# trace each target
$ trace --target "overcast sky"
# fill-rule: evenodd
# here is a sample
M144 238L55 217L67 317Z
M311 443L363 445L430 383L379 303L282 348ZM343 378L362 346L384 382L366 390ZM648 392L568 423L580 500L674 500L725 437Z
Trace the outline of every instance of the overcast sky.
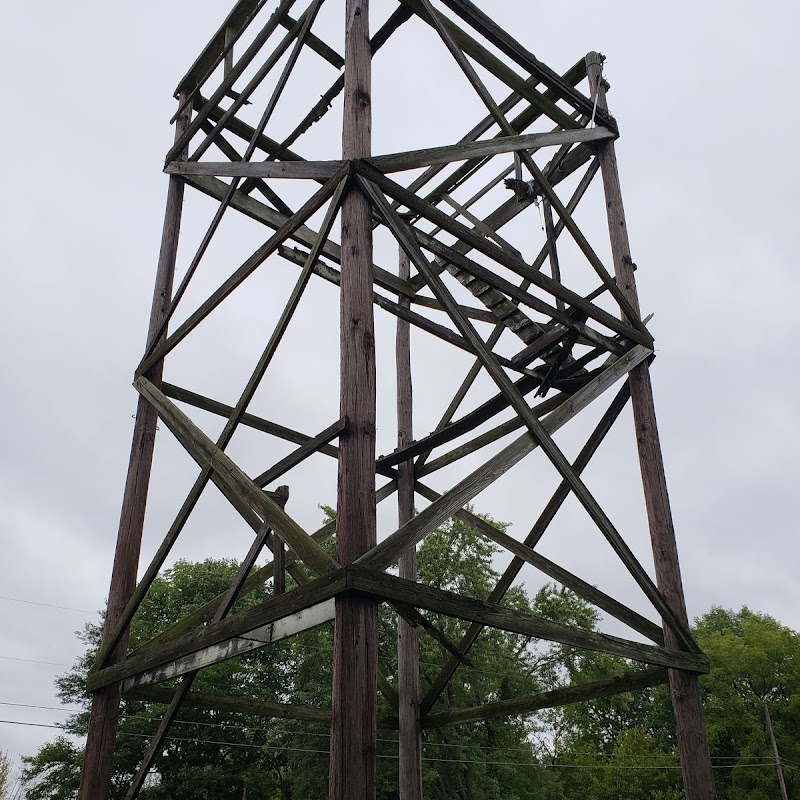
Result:
M798 110L795 47L800 11L781 1L656 4L620 1L556 3L479 3L553 69L563 72L591 49L606 53L611 105L622 133L617 149L641 300L656 338L655 391L690 616L698 616L715 604L737 608L745 604L799 629L796 461L800 446L797 363L790 350L800 296L796 211ZM82 650L74 634L105 602L136 399L130 382L144 342L167 183L160 166L172 140L173 88L228 11L225 2L79 3L6 4L2 12L4 173L0 245L5 282L0 309L4 433L0 474L0 687L0 719L49 724L64 717L61 712L10 705L56 706L52 681ZM440 45L418 25L375 65L376 153L450 142L464 134L484 113ZM313 289L304 308L307 320L290 335L259 413L313 434L337 419L336 293L324 285ZM297 273L283 267L276 278L255 278L241 306L216 321L167 377L227 402L234 402ZM624 417L586 479L646 564L647 549L629 418ZM580 510L569 505L542 551L646 612ZM418 435L431 430L469 363L415 337ZM162 429L143 557L149 559L197 470ZM476 507L512 524L511 532L523 538L537 511L536 503L557 480L541 459L533 471L503 481L476 501ZM248 537L232 513L211 496L175 557L241 556ZM293 475L290 512L310 531L319 524L318 504L335 502L333 461ZM190 306L222 276L264 239L264 228L233 219ZM0 748L14 755L31 753L55 731L0 723ZM245 437L232 450L248 470L263 469L292 448ZM187 205L184 240L195 243L214 209L193 196ZM335 112L313 135L307 157L336 157ZM337 2L329 0L319 28L338 47ZM284 113L296 121L321 93L311 79L304 100ZM381 322L378 345L391 345L389 323ZM195 416L213 436L220 423ZM382 376L382 399L394 378ZM382 18L391 4L375 1Z

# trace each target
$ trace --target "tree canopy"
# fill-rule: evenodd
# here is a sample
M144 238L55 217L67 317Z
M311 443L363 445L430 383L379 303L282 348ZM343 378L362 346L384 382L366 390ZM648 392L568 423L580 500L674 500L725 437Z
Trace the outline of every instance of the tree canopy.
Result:
M678 800L683 796L668 689L664 686L532 715L425 731L423 756L425 797L429 800L511 800L580 797L603 800L628 796ZM769 705L791 798L800 784L800 636L766 615L715 608L697 620L693 632L711 660L712 672L701 679L720 800L772 800L777 794L777 775L765 728L764 703ZM141 796L144 800L257 797L266 800L295 800L327 796L328 726L296 720L275 720L256 715L205 710L185 705L172 728ZM432 710L467 707L620 674L633 666L618 658L486 629L469 653L470 665L463 664ZM195 681L193 692L330 708L333 628L324 626L203 670ZM131 646L136 648L227 588L238 566L234 561L210 560L198 563L178 562L157 579L132 624ZM497 548L460 521L451 521L423 541L418 556L420 582L486 599L499 576L492 563ZM86 733L87 712L70 716L61 735L24 760L23 779L29 800L72 800L76 795L82 757L78 739ZM165 707L124 698L116 755L113 798L122 796ZM589 630L598 626L599 613L568 590L548 583L532 596L515 586L503 601L510 607ZM88 707L84 681L97 649L100 628L90 625L81 633L88 649L73 669L56 681L63 702ZM388 727L378 731L378 800L397 798L397 732ZM392 681L396 673L396 615L389 607L381 607L380 669ZM420 667L423 692L432 683L451 654L425 633L420 638ZM450 641L458 643L468 626L459 620L428 615ZM271 590L268 584L239 599L234 611L265 601ZM382 699L379 714L391 716L393 711Z

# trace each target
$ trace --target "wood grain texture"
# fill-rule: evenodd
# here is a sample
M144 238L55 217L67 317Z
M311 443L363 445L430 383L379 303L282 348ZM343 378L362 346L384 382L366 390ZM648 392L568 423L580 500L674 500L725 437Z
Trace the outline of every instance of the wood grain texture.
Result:
M346 588L347 575L345 569L338 569L278 597L229 617L217 623L210 623L199 631L184 635L159 647L130 657L123 663L101 670L90 673L87 684L90 691L113 682L122 680L155 667L242 635L334 597Z
M124 658L128 643L128 625L121 625L118 635L109 640L135 590L137 573L157 426L156 409L141 396L138 402L117 538L114 561L101 642L106 639L109 663L117 663ZM78 796L82 800L106 800L110 788L114 748L119 715L120 685L110 685L93 696L89 719L86 751ZM147 346L154 344L166 316L172 292L184 195L183 182L178 178L171 178L169 182L159 258L150 316ZM179 116L176 126L176 139L180 139L190 124L190 115L188 110ZM148 375L156 384L161 383L163 360L157 360L151 366ZM178 102L187 99L183 93Z
M653 552L656 581L664 597L676 616L688 627L688 623L673 523L660 444L648 363L644 362L629 375L629 380L638 452ZM670 684L685 791L687 800L715 800L716 791L698 681L696 675L670 670ZM634 273L634 263L631 256L615 151L613 142L606 142L599 146L598 153L603 179L613 260L617 284L636 314L640 313ZM608 109L602 79L602 55L591 51L586 57L588 74L592 91L597 93L598 107ZM665 625L665 642L668 647L676 646L677 638L671 629Z
M710 669L707 658L703 655L646 644L553 622L546 619L434 587L408 581L390 574L352 564L348 569L348 590L364 593L380 599L407 604L419 608L527 636L619 656L652 665L674 667L699 673L707 673Z
M583 129L519 135L513 136L507 135L483 141L467 142L459 144L377 156L369 159L370 164L385 173L389 173L464 160L517 152L521 150L532 150L547 146L597 141L616 138L614 133L604 128L599 127L591 129Z
M348 429L339 439L337 510L337 553L341 564L350 564L375 545L377 537L375 487L376 379L373 304L373 250L371 208L368 199L353 187L343 201L341 217L342 263L340 301L340 416L349 419ZM377 701L377 602L371 598L347 596L337 598L335 628L328 800L368 800L376 795ZM342 157L344 161L371 156L371 53L368 0L347 0L345 7L345 59Z
M554 690L533 695L526 695L468 708L454 709L449 711L426 716L423 721L423 726L426 730L454 725L473 723L512 716L528 715L543 709L552 708L606 697L659 685L667 682L667 670L661 667L637 671L581 685L571 685Z
M422 800L422 738L420 722L419 649L418 628L401 616L398 620L397 650L399 710L399 769L398 778L399 800ZM413 442L413 391L410 334L410 325L406 320L398 319L396 329L396 348L397 444L400 450ZM414 462L408 456L398 467L397 483L398 515L398 526L402 526L414 517ZM417 561L416 546L411 546L400 557L398 567L400 577L413 581L417 580ZM410 261L401 247L399 253L399 277L404 280L410 279ZM408 300L400 297L400 305L410 306Z
M342 167L342 161L297 161L277 162L273 161L261 162L219 162L173 161L166 165L163 172L173 175L198 175L222 177L240 177L325 180L334 176Z
M220 480L220 487L227 496L239 499L273 529L307 566L319 574L335 569L339 565L296 522L265 493L261 491L245 473L162 393L145 378L139 377L135 383L137 390L157 408L160 417L199 465L203 467L210 467Z

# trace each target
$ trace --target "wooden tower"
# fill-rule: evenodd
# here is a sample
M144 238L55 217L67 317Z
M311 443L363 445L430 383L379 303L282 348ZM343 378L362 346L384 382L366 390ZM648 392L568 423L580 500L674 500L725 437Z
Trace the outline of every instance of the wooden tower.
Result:
M371 25L369 1L239 0L178 86L174 144L167 154L168 199L146 351L134 375L139 402L101 651L88 681L93 701L80 798L107 798L121 694L180 677L167 712L126 797L135 798L167 731L190 691L197 670L322 624L335 624L329 797L334 800L374 798L378 691L399 710L401 800L421 798L421 729L583 701L670 681L687 799L706 800L715 796L697 680L709 667L689 632L649 379L654 340L640 314L614 150L619 127L607 108L601 56L592 52L562 75L551 70L470 0L373 0ZM133 654L127 648L130 621L205 492L220 492L252 533L252 544L229 591ZM438 712L436 703L486 626L610 654L650 665L617 678L465 710ZM430 148L375 154L372 148L372 58L414 57L408 43L423 35L446 55L484 109L462 138ZM255 276L290 272L295 280L234 404L225 404L225 386L202 393L163 374L202 333ZM303 319L305 294L319 284L338 295L340 392L333 381L316 386L314 403L333 399L332 422L320 432L276 423L253 410L258 391L278 391L270 373L283 341ZM631 403L653 554L653 581L581 475L627 403ZM466 597L415 582L415 545L454 515L514 556L488 598ZM585 509L587 526L604 537L657 616L658 625L536 551L540 540L569 496ZM136 580L156 428L159 419L200 468L152 561ZM526 564L559 582L632 630L631 638L589 632L509 610L501 601ZM466 508L484 489L531 459L561 482L549 501L531 512L532 528L525 539L514 538ZM453 385L434 431L420 437L411 410L429 402L422 392L413 406L411 334L471 359L465 378ZM294 481L306 460L337 458L337 520L310 535L286 509L289 483L294 502L317 503L315 488ZM264 233L259 245L206 292L198 276L230 218ZM576 221L576 209L600 171L610 238L601 244L614 262L606 265ZM389 604L400 617L397 686L379 672L377 660L378 604ZM174 281L185 192L188 212L201 215L189 192L216 204ZM603 411L575 460L567 459L553 435L591 405ZM417 636L432 635L452 654L442 673L420 694ZM377 457L376 428L387 412L375 402L382 373L397 381L391 453ZM230 455L232 439L244 429L263 436L261 470L247 470ZM274 597L245 612L229 614L236 598L271 579ZM425 614L445 614L471 623L462 641L450 642ZM378 537L376 505L396 495L399 511L395 528ZM375 320L397 320L393 356L376 349ZM426 124L425 114L403 109L409 139ZM321 20L329 10L339 19L339 46ZM316 133L324 122L338 132L326 151ZM378 235L396 243L390 258L374 244ZM213 415L225 424L212 435L204 428ZM269 565L254 567L263 550L273 552ZM335 534L336 557L321 546ZM414 365L424 359L424 348L414 348ZM392 52L392 42L404 35L404 47Z

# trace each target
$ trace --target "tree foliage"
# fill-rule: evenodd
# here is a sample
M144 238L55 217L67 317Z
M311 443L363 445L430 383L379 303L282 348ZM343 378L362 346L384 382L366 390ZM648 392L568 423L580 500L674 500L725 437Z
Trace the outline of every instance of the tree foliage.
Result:
M274 800L325 797L327 789L327 728L307 723L184 708L155 762L154 776L142 792L142 799L241 798L246 787L248 796ZM530 724L518 718L433 731L426 737L424 784L429 800L516 800L536 793L539 798L558 797L556 780L542 767L529 740ZM201 671L192 690L212 694L232 694L264 700L330 707L332 644L331 626L322 627ZM524 637L487 629L469 653L474 667L460 666L458 675L437 702L434 711L479 704L553 687L575 655L567 648L534 642ZM499 577L492 565L496 547L456 520L427 537L419 550L419 581L479 598L486 598ZM228 587L237 566L233 561L208 561L197 563L179 562L157 579L132 624L131 647L138 646ZM87 712L70 717L62 735L25 760L24 778L30 800L70 800L76 796L82 753L75 740L86 733ZM124 699L114 774L114 796L121 797L164 708ZM598 620L594 612L570 593L549 585L531 598L520 588L512 588L504 602L510 607L589 628ZM75 667L57 681L59 696L64 703L88 705L83 685L99 641L99 627L88 626L82 634L88 649ZM386 800L397 796L397 733L383 728L379 734L378 798ZM380 668L393 681L396 673L396 613L382 606ZM451 656L424 632L421 636L421 668L423 692ZM458 620L428 615L452 642L459 642L468 625ZM269 585L239 601L235 610L264 601L270 595ZM380 714L396 713L381 699Z
M744 608L737 612L716 607L696 621L693 634L710 659L712 670L700 680L719 800L771 800L778 794L778 778L765 724L764 704L768 704L779 748L790 798L798 796L800 756L800 635L770 617ZM682 797L681 785L670 700L666 686L631 695L624 695L570 708L558 713L564 731L558 758L577 765L563 780L566 792L583 793L597 800L619 797L618 782L624 774L629 796L643 795L670 800ZM578 765L592 765L592 769L577 769Z
M427 800L512 800L575 797L610 800L628 796L678 800L683 797L669 693L664 686L516 718L428 730L424 746L424 787ZM764 724L764 703L769 704L791 797L797 797L800 759L800 636L771 618L745 609L736 612L715 608L695 622L694 634L711 660L712 672L701 680L720 800L773 800L778 784ZM198 710L185 706L156 760L154 772L141 795L144 800L228 799L296 800L327 796L328 730L312 723ZM486 628L469 653L472 665L462 665L431 711L468 707L620 674L634 666L624 660ZM333 637L331 626L324 626L201 671L193 691L330 708ZM418 552L420 582L485 600L500 577L493 566L496 547L459 521L451 521L425 539ZM227 588L237 568L235 562L210 560L200 563L179 562L158 578L132 624L131 647L137 647ZM83 756L78 741L85 734L88 714L70 716L61 735L24 761L23 777L30 800L74 800ZM113 797L121 797L165 707L124 699L116 755ZM548 584L531 597L520 587L511 588L503 601L508 607L588 630L598 626L599 613L568 590ZM97 649L100 628L88 626L82 635L88 649L73 669L56 682L62 702L87 706L85 678ZM378 800L397 798L397 732L382 727L378 745ZM396 614L385 604L380 610L380 668L392 682L396 674ZM419 638L422 693L431 686L451 654L424 632ZM428 614L450 641L457 644L469 626L460 620ZM239 600L234 611L265 601L271 593L267 585ZM397 713L381 698L378 714L391 716Z
M11 789L11 773L12 763L10 758L6 752L0 751L0 800L4 800L9 796Z

